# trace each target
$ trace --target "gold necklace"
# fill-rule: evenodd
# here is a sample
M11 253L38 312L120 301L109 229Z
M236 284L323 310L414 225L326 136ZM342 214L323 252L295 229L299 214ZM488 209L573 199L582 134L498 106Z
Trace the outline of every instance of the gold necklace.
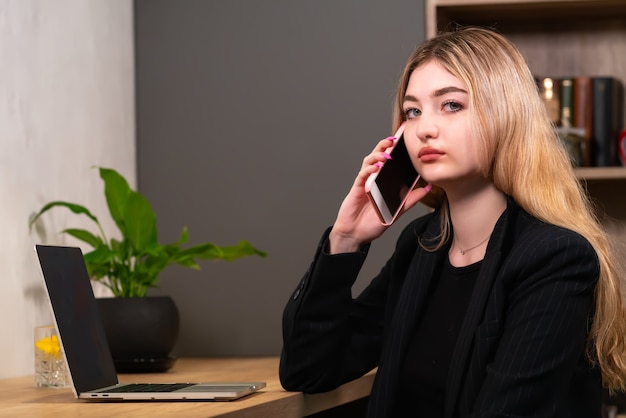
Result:
M491 234L490 235L485 238L485 239L476 245L465 250L461 248L457 240L457 247L459 248L461 255L465 255L465 253L472 250L477 248L484 243L490 238Z

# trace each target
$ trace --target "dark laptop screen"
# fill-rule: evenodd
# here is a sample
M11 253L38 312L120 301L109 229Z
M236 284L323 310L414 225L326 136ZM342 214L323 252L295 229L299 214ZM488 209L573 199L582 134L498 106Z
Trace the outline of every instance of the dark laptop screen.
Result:
M106 387L118 383L117 376L104 331L82 253L80 248L36 245L36 249L55 318L59 334L75 389L78 394L91 390Z

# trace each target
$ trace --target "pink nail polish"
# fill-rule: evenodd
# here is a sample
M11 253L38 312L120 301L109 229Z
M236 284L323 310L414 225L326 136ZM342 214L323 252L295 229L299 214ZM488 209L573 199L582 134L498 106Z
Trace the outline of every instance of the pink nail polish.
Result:
M386 140L395 141L397 138L394 136L387 136L389 137L385 138Z
M389 156L391 155L385 152L384 154L383 152L383 156L387 159L389 160L393 157Z
M423 188L428 192L430 192L432 188L432 184L429 184Z
M382 167L383 164L381 162L377 162L373 165L379 168Z

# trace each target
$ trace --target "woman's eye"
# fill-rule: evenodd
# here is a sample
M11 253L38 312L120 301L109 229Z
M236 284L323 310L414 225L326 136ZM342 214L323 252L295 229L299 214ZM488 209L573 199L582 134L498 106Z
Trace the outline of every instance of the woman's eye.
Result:
M443 106L445 110L452 112L457 112L463 109L463 108L462 104L459 103L454 101L445 102Z
M422 112L418 109L414 108L410 108L410 109L405 110L404 115L405 115L405 119L408 120L412 119L420 115L421 113Z

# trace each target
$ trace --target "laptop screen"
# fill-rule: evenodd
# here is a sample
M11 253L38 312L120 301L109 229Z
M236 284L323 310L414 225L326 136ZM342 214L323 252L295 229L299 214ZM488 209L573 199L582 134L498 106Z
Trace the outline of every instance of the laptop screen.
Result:
M48 294L52 307L61 342L75 389L78 394L87 391L118 384L117 376L103 327L100 321L99 313L82 253L79 248L35 245Z

